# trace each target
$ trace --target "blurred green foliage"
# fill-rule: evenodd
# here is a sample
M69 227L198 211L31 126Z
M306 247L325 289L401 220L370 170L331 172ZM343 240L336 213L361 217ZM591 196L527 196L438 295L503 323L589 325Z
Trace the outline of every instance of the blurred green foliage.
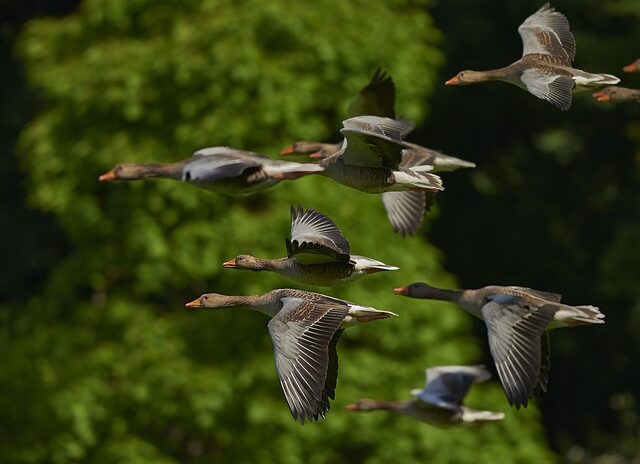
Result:
M400 462L548 462L554 459L546 446L537 409L509 411L498 383L479 386L470 396L469 405L508 412L505 421L479 429L440 430L387 414L347 414L341 407L360 397L407 399L409 389L421 386L426 365L479 362L485 341L474 335L470 317L445 304L414 301L393 296L390 288L422 278L441 285L454 285L453 278L441 269L442 253L419 238L404 240L392 234L378 197L346 189L324 178L306 178L251 197L226 197L201 191L168 180L100 185L96 177L120 161L173 161L207 145L229 145L274 154L293 139L334 139L347 103L379 65L390 70L398 86L400 114L418 121L426 114L425 100L433 91L443 56L439 49L441 37L427 11L428 1L342 2L232 1L86 0L73 15L58 19L39 19L26 24L19 43L28 79L42 106L20 137L21 165L28 178L28 203L53 217L69 249L52 268L42 288L4 305L9 315L1 338L0 461L15 463L275 462L279 463ZM289 205L299 203L329 214L352 241L354 251L400 266L401 271L373 276L335 290L336 295L399 313L400 317L348 330L341 340L337 398L326 420L301 427L291 419L277 380L264 316L247 311L186 312L182 305L205 291L247 294L292 285L275 275L222 271L220 262L242 252L271 257L282 256L289 225Z

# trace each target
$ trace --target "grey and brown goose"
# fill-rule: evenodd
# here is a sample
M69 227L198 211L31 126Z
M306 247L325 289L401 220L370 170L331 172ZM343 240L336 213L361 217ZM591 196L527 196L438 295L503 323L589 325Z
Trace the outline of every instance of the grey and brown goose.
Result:
M435 201L435 193L412 191L408 192L382 192L382 201L394 231L398 232L404 235L411 235L415 233L421 224L423 216L431 208ZM391 77L378 69L369 83L362 89L350 105L347 113L349 117L369 115L394 119L396 115L395 110L395 86ZM405 142L406 146L399 164L400 169L409 169L419 166L433 166L432 172L453 171L460 168L475 168L475 164L416 144ZM342 147L342 143L334 144L305 141L299 141L282 150L281 154L285 155L294 154L305 154L314 159L324 159L336 154Z
M640 57L633 62L623 67L623 71L627 72L628 73L640 73Z
M297 209L291 206L291 228L290 237L286 239L287 257L278 259L264 259L245 254L223 263L224 268L243 269L258 271L271 271L301 282L318 286L330 286L365 275L385 271L398 270L396 266L390 266L374 259L352 254L349 242L331 219L311 208L304 211L301 205Z
M388 217L395 231L408 236L416 232L422 220L426 206L426 196L432 197L436 192L443 190L441 179L436 175L431 173L432 166L401 166L403 151L408 145L401 139L413 126L407 122L375 116L360 116L344 120L341 132L345 137L340 150L332 156L322 159L318 164L324 168L322 174L346 186L368 193L381 193L394 192L391 196L382 197Z
M523 44L522 58L506 67L487 71L463 71L447 81L445 85L464 85L487 81L498 80L517 85L537 97L548 101L561 110L568 110L572 102L572 90L580 90L585 88L616 84L621 80L613 75L589 73L572 67L576 51L575 40L566 17L546 3L535 13L527 18L518 28Z
M317 165L274 160L260 154L226 147L209 147L198 150L188 159L173 163L131 163L121 164L99 177L99 181L126 180L134 180L155 177L167 178L182 181L203 189L212 190L224 193L249 193L270 187L285 179L292 179L322 171L323 168Z
M246 307L263 313L271 318L268 327L273 343L275 363L281 386L293 417L302 424L307 420L317 420L328 412L330 405L329 400L334 399L338 371L337 342L344 328L351 325L395 316L393 312L379 310L369 307L356 305L347 301L316 293L292 289L277 289L260 295L244 296L232 296L213 293L205 294L185 306L196 309Z
M640 89L632 89L616 86L608 86L593 94L593 97L600 102L616 102L633 101L640 102Z
M553 327L598 324L604 323L604 315L595 306L570 306L561 303L561 295L522 287L510 286L489 286L473 290L449 290L436 288L424 283L414 283L408 286L394 289L394 293L416 298L450 301L484 321L488 332L489 347L508 401L517 408L527 405L535 390L546 391L550 366L549 348L546 330Z
M412 390L413 400L407 401L383 401L364 399L345 406L348 411L361 411L390 410L398 414L409 416L419 421L438 427L443 427L457 425L478 425L503 419L505 414L498 412L475 410L464 405L463 402L474 383L480 383L490 379L491 375L483 366L440 366L426 369L426 383L424 389Z

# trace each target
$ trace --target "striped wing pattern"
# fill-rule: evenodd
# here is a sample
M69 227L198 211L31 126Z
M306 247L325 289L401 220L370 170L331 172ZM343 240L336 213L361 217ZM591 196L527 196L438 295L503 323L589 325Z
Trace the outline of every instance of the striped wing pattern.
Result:
M350 244L333 221L326 216L311 208L305 210L300 205L296 208L291 206L291 235L287 243L288 256L293 256L302 253L310 253L326 255L340 261L348 261L350 254Z
M337 355L335 347L340 333L340 326L348 312L348 306L319 304L311 301L295 298L282 298L282 310L270 320L268 327L273 341L276 368L285 397L293 417L303 424L307 420L316 420L320 417L324 417L330 407L329 399L335 397L335 387L337 376Z
M529 400L533 395L541 374L541 340L547 326L553 319L558 308L554 305L543 305L539 307L528 304L526 300L516 296L499 294L490 297L489 302L482 307L482 315L487 327L490 350L493 358L509 404L517 408L526 407Z
M523 43L523 56L530 54L538 54L551 55L557 60L557 64L561 64L567 66L571 66L575 58L576 48L575 38L571 32L569 23L567 19L563 14L558 12L547 3L536 12L530 16L519 26L518 31L520 33Z
M374 116L361 116L344 120L341 132L345 137L347 143L341 156L344 162L351 165L369 167L386 167L392 169L398 169L403 154L403 150L411 147L402 141L402 137L415 127L409 122Z

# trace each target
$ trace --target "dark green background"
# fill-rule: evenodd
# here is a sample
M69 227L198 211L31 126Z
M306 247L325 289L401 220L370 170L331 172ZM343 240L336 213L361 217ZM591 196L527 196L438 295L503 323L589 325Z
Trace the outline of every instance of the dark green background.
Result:
M587 94L579 94L566 114L512 86L500 83L448 89L441 83L461 69L486 69L507 65L522 53L516 26L541 5L536 2L445 1L319 2L91 0L82 2L5 2L0 5L0 143L2 270L0 274L0 461L5 462L566 462L626 462L638 460L638 365L640 330L640 175L640 105L600 105ZM398 87L398 113L420 123L409 139L477 163L478 169L444 175L446 189L419 237L404 240L391 233L378 198L344 188L324 178L305 178L250 197L223 197L168 181L102 185L95 178L119 161L168 161L183 158L199 147L226 144L276 155L278 149L298 138L334 140L347 103L379 65L391 72ZM181 306L204 291L254 293L292 284L273 275L222 271L219 263L242 252L273 257L283 254L289 204L299 202L329 214L351 239L354 251L400 266L400 271L368 278L328 292L399 313L401 317L348 330L341 342L337 398L325 422L302 426L292 422L277 383L264 316L246 311L188 314ZM461 287L514 283L562 293L567 303L599 305L608 317L605 326L553 332L550 391L526 410L510 410L496 381L479 387L469 398L470 406L506 411L506 421L479 429L440 430L384 413L349 415L342 406L358 398L401 399L423 382L423 368L438 364L490 362L482 325L449 305L393 297L391 288L416 280ZM625 86L640 87L640 75L622 75L621 67L640 56L640 4L633 0L603 1L566 0L552 5L568 16L578 44L576 67L621 76Z

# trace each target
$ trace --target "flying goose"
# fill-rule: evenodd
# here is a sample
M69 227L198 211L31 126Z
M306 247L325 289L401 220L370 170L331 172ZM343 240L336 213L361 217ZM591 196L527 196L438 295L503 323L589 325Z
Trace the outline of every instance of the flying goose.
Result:
M466 311L483 320L487 328L490 351L494 361L509 404L518 408L525 407L536 389L546 392L550 364L548 338L545 329L554 327L599 324L604 323L604 315L594 306L570 306L560 303L561 295L522 287L510 286L487 286L479 289L458 291L435 288L424 283L414 283L408 286L394 289L396 294L417 298L440 300L453 302Z
M346 186L368 193L382 193L391 192L395 195L384 196L383 201L390 221L395 231L405 235L415 233L422 220L426 207L426 197L432 198L436 192L443 190L441 179L436 175L431 173L432 166L420 166L402 167L403 150L409 146L401 139L413 125L404 121L374 116L358 116L344 121L341 133L345 136L340 151L322 160L318 164L324 168L322 174Z
M595 93L592 96L601 102L612 102L633 101L640 102L640 89L632 89L615 86L608 86Z
M337 343L343 329L347 326L395 316L392 312L356 305L347 301L316 293L292 289L276 289L261 295L241 296L230 296L208 292L185 306L194 309L245 307L264 313L271 318L268 327L274 346L275 365L283 392L294 419L302 423L324 417L330 407L329 399L334 399L338 372Z
M264 259L244 254L223 263L224 268L247 269L257 271L271 271L304 283L320 286L332 286L344 281L373 273L399 269L373 259L357 255L352 255L349 242L331 219L311 208L304 211L301 205L297 209L291 206L291 228L290 237L286 239L287 257L278 259Z
M260 154L226 147L209 147L198 150L189 158L180 162L164 164L158 163L134 163L120 164L99 177L99 181L126 180L135 180L150 177L160 177L183 181L200 188L227 193L249 193L272 186L285 179L293 179L310 174L320 172L324 169L318 165L274 160Z
M413 235L419 227L426 211L430 210L435 200L435 193L429 192L383 192L382 197L383 204L394 230L404 235ZM395 110L395 86L391 77L378 69L369 83L359 93L348 108L348 117L365 116L376 116L394 119L396 115ZM399 165L400 169L409 169L419 166L432 166L431 172L453 171L460 168L475 168L475 164L416 144L405 142L406 147ZM314 159L324 159L336 154L342 147L342 143L334 144L305 141L298 141L281 151L282 155L299 154L305 154Z
M489 379L492 375L482 366L440 366L426 369L426 383L424 389L416 389L411 392L414 399L409 401L382 401L363 399L346 406L347 411L391 410L398 414L409 416L420 421L434 426L441 427L456 425L476 425L503 419L505 414L498 412L474 410L462 404L464 400L474 383L480 383Z
M548 101L564 112L570 108L572 101L572 90L616 84L620 81L617 77L607 74L593 74L572 67L576 51L575 40L566 17L546 3L535 13L527 18L518 28L523 44L523 57L506 67L487 71L463 71L447 81L445 85L464 85L487 81L498 80L514 84L528 91L535 96Z

